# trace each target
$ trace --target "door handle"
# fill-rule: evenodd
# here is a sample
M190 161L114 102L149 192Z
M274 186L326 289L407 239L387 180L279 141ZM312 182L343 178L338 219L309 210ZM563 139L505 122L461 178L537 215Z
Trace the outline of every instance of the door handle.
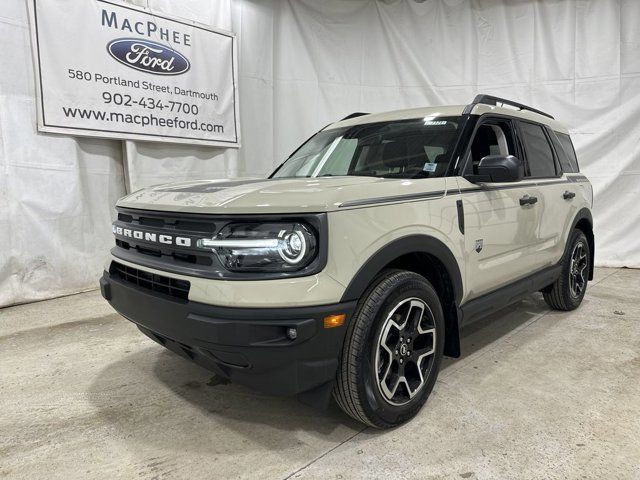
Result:
M575 197L576 195L574 192L566 191L563 194L563 199L568 200L569 200Z
M529 196L528 194L520 198L519 202L521 206L530 205L537 203L538 199L534 196Z

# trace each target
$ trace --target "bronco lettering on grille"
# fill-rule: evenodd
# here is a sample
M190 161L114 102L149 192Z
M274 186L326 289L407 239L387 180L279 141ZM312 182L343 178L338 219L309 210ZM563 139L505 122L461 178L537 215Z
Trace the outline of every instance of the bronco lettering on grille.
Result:
M159 243L169 245L175 245L183 247L191 247L192 243L191 238L164 234L160 234L125 228L113 224L112 230L115 235L119 235L121 236L154 243Z

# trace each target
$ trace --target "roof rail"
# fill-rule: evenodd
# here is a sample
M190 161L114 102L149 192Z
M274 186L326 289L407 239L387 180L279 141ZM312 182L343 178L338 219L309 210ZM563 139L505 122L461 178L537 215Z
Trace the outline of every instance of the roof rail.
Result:
M554 119L553 116L540 110L528 106L520 103L494 96L483 94L479 94L474 98L473 102L466 107L463 113L467 114L471 113L472 109L478 104L490 105L495 106L499 104L509 105L517 108L521 110L526 110L532 112Z
M341 121L369 114L370 113L360 112L355 112L348 115L340 120Z

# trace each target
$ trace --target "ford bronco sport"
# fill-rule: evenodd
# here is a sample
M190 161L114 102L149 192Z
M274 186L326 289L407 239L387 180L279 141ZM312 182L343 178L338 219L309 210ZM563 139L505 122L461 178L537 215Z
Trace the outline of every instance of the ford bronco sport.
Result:
M119 200L113 230L116 241L101 280L102 293L112 306L153 340L225 378L272 394L293 395L312 405L327 405L332 395L345 412L365 424L380 428L396 426L417 414L434 386L443 355L460 356L460 327L539 290L551 308L567 311L579 307L593 273L592 187L581 173L567 129L547 114L521 104L481 94L470 105L422 108L375 114L353 114L320 130L300 147L265 180L195 181L144 188Z

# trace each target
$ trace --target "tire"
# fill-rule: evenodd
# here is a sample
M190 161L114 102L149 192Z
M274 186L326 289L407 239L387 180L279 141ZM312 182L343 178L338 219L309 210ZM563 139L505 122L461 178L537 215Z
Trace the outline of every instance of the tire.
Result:
M543 291L543 297L546 302L552 309L564 311L568 311L576 309L581 303L584 297L586 291L591 260L589 244L585 235L581 230L575 229L570 235L566 250L562 260L562 271L560 277L551 285Z
M412 272L400 270L387 270L372 283L364 294L348 327L338 369L333 395L339 405L348 415L365 424L377 428L390 428L402 424L416 415L426 401L434 386L440 367L444 345L444 315L438 295L432 286L424 277Z

